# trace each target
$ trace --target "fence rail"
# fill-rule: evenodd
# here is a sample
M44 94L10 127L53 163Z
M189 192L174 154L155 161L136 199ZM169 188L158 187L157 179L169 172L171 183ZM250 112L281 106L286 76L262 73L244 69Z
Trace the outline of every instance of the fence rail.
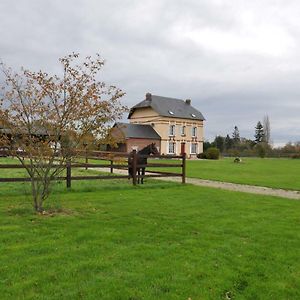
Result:
M140 155L134 150L131 154L126 153L112 152L96 151L88 152L82 149L77 157L76 155L77 160L84 158L85 162L71 161L69 160L65 163L59 165L66 170L66 176L58 176L50 179L56 181L65 180L67 188L70 188L73 180L77 180L118 179L132 179L132 184L136 185L139 179L146 178L173 177L182 177L182 183L185 183L186 171L186 155L184 154L179 156L165 155ZM94 175L76 176L72 175L72 170L76 168L95 169L101 169L98 171L106 171L102 168L109 170L110 175ZM176 167L181 169L180 173L174 173L166 171L150 170L146 170L146 174L142 175L137 174L140 168L176 168ZM155 159L156 160L175 159L180 161L180 163L160 163L153 162L141 164L138 163L139 158ZM33 167L29 164L0 164L0 169L23 169ZM28 182L32 179L28 177L7 177L5 178L0 178L0 182ZM114 174L114 170L129 170L129 161L131 161L132 175ZM98 161L107 161L110 163L91 163L91 160ZM0 156L9 157L9 153L6 151L4 156L1 152ZM56 168L58 164L53 164L50 168ZM121 163L120 163L120 159L127 159ZM46 163L43 167L47 167ZM25 152L23 157L26 157Z

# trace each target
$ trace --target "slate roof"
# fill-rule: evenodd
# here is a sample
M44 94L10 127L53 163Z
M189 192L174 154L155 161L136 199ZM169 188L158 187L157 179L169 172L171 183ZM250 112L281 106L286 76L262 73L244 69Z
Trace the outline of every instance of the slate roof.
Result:
M147 98L136 105L132 107L129 113L128 118L129 119L135 110L141 108L145 108L150 107L160 115L162 116L195 120L205 120L205 119L201 112L196 109L185 101L181 99L172 98L153 95L150 95L150 97L145 97Z
M138 124L122 123L117 123L113 126L119 128L123 133L126 139L127 138L135 138L154 139L161 139L157 132L153 129L151 125Z
M46 128L43 128L39 126L33 126L32 131L32 135L41 136L46 136L50 135ZM12 130L9 128L0 127L0 133L7 134L11 134L12 132ZM20 129L19 134L28 134L27 130L25 129ZM14 132L12 133L16 134L16 132Z

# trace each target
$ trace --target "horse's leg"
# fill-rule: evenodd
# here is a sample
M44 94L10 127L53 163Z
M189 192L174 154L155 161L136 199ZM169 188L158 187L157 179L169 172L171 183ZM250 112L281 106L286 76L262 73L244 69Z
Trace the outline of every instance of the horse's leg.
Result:
M128 180L130 180L132 176L132 168L129 167L128 170Z
M139 178L140 174L140 168L137 169L138 178L137 183L140 184L140 176Z
M146 167L143 167L142 170L142 175L144 176L145 175L145 171ZM145 158L143 162L144 165L147 165L147 158ZM142 177L142 185L144 182L144 177Z
M133 176L132 160L132 159L130 156L128 159L128 180L130 180Z
M146 175L145 174L145 168L142 168L142 176ZM143 185L144 181L144 177L141 178L141 182Z

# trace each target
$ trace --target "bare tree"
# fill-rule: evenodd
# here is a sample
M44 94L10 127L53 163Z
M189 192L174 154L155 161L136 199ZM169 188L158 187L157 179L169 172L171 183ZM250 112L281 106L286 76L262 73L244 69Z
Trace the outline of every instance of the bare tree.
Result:
M270 144L271 140L271 134L270 121L268 115L265 115L263 121L264 138L264 141L268 144Z
M240 135L239 130L237 126L234 126L234 130L232 134L232 139L235 147L236 146L240 143Z
M75 157L79 148L89 140L97 141L106 139L109 128L109 123L115 121L121 117L126 108L120 104L120 98L125 94L114 86L108 86L103 82L97 80L97 76L105 62L97 55L95 59L87 57L81 62L78 54L74 53L58 60L62 65L62 76L52 75L42 71L34 72L23 69L17 74L1 62L1 68L6 80L2 85L2 98L0 104L0 116L2 131L0 138L0 143L9 147L13 155L17 157L26 170L31 180L31 189L34 208L38 212L44 211L43 204L50 192L50 182L65 169L67 161ZM114 141L106 141L110 144Z

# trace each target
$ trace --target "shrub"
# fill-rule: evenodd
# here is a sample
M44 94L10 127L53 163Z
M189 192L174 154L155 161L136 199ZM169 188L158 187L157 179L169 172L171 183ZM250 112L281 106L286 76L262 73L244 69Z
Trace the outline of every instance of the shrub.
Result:
M240 156L240 151L237 149L229 149L228 151L228 155L232 157L235 157Z
M205 153L199 153L198 155L197 153L197 158L200 159L206 159L207 158Z
M266 148L265 144L261 143L259 143L255 146L256 152L257 150L257 154L260 158L264 158L266 155Z
M297 153L290 155L290 158L296 159L300 159L300 153Z
M207 150L205 153L206 158L209 159L217 159L215 160L219 159L220 155L220 152L218 148L212 147L208 149Z

